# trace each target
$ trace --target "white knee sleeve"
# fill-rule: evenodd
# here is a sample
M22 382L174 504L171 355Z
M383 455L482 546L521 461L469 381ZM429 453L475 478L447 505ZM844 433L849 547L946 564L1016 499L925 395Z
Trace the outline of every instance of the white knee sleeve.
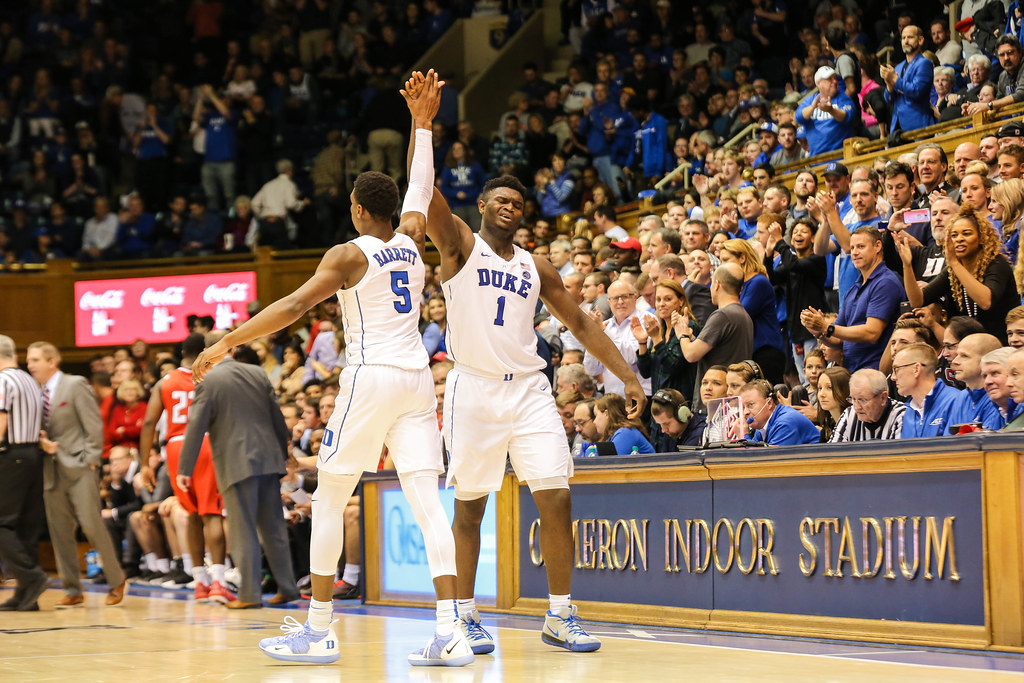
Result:
M349 500L359 481L361 474L341 475L322 472L318 473L318 486L312 497L312 509L310 555L310 570L313 574L334 576L344 545L344 512Z
M561 476L542 478L541 479L527 480L528 487L532 493L545 490L562 489L569 489L568 476L562 475Z
M450 524L440 500L437 474L429 472L412 472L398 475L402 488L422 533L429 566L432 578L449 575L456 575L455 552L455 544Z

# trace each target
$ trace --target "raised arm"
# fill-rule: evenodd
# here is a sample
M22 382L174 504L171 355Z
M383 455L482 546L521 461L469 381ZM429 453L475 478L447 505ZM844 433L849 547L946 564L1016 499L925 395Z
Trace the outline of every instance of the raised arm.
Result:
M292 293L275 302L201 353L193 365L193 376L196 382L201 381L205 374L232 348L277 331L288 326L300 318L305 312L337 291L351 278L361 278L367 266L366 258L357 246L350 244L336 245L326 253L313 276Z
M440 92L443 82L439 82L435 72L431 69L424 78L418 71L407 82L407 88L400 91L406 102L412 118L412 126L407 163L407 175L409 182L404 202L398 231L411 236L416 243L421 255L425 254L425 240L427 215L434 188L434 179L432 133L432 123L440 104Z

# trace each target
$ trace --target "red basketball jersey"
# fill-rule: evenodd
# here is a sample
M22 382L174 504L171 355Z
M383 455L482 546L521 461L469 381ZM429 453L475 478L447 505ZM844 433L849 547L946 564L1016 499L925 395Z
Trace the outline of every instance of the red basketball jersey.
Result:
M167 414L165 440L169 441L175 437L184 437L188 421L188 413L194 394L194 385L191 369L179 367L165 376L161 384L161 395L162 403Z

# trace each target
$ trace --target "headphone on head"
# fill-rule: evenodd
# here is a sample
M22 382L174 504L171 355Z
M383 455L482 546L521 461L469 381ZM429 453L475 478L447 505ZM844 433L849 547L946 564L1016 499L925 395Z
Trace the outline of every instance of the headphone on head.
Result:
M693 414L691 410L686 404L685 399L681 402L674 400L667 390L662 389L656 392L652 397L652 401L659 404L671 406L673 416L681 423L687 424L692 417Z
M760 367L755 361L749 360L744 360L740 362L745 365L749 368L753 375L750 381L763 380L765 379L763 372Z

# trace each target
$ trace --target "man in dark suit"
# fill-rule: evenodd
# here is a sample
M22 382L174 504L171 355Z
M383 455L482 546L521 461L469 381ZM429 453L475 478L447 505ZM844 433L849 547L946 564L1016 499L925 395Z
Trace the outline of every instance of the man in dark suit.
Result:
M226 604L230 609L261 608L261 564L260 539L279 591L270 602L277 604L297 599L299 595L291 563L286 525L282 512L280 480L286 471L287 444L290 437L272 387L254 351L247 347L237 347L234 358L227 357L212 369L201 384L197 384L178 466L178 485L188 491L204 433L209 432L215 473L230 523L229 550L241 574L238 599Z
M80 525L88 541L99 553L110 589L106 598L106 606L121 605L126 591L127 583L111 538L100 515L101 506L97 472L101 464L103 429L97 401L85 377L66 375L59 369L60 355L56 347L47 342L34 342L28 348L26 359L29 372L43 390L43 428L39 444L48 457L44 457L44 500L49 531L65 596L54 606L59 609L81 606L84 602L80 577L76 538L76 525Z

